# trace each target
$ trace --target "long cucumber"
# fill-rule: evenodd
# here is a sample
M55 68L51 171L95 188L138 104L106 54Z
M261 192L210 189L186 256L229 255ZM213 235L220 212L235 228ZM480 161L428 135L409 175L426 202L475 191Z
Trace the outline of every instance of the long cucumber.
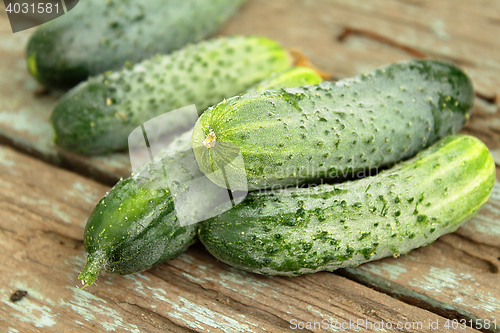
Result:
M460 225L474 216L489 197L495 181L495 163L486 146L477 138L465 135L448 136L413 158L375 176L333 185L326 184L308 188L291 188L274 191L251 192L238 206L204 222L199 229L199 238L211 254L225 263L255 273L290 276L357 265L389 256L397 256L433 242L441 235L455 231Z
M435 60L412 60L393 64L355 77L334 82L324 82L318 85L274 90L242 95L228 99L208 109L197 121L193 135L193 145L200 169L216 184L225 188L226 183L219 171L224 167L234 189L247 188L251 190L279 187L317 181L324 178L343 178L364 170L388 165L415 155L419 151L443 137L454 133L460 129L468 118L473 104L474 93L472 83L465 73L452 64ZM237 149L243 155L244 167L234 161L232 156ZM246 175L247 183L239 182Z

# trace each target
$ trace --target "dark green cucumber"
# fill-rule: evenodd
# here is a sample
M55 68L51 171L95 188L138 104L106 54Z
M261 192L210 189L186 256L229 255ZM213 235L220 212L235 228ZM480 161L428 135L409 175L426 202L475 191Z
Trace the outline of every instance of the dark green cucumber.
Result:
M202 223L199 230L199 237L210 253L222 261L236 267L256 273L279 275L295 275L325 270L329 272L342 267L351 266L393 255L398 256L435 241L441 235L455 231L461 224L474 216L489 197L495 181L495 165L492 157L486 146L476 138L464 135L448 136L415 157L375 176L334 185L325 184L308 188L291 188L275 191L251 192L244 201L234 208Z
M113 273L128 274L144 270L164 261L175 258L195 241L197 223L180 223L174 200L182 200L181 187L188 182L203 176L197 165L191 146L192 130L189 130L171 143L164 151L160 152L154 161L146 164L132 176L117 183L95 208L87 222L84 235L84 245L88 254L86 266L79 277L85 286L93 284L101 270ZM208 180L204 183L191 184L191 195L195 195L196 207L192 207L193 213L192 218L198 218L220 205L220 200L227 194L227 190L214 186ZM267 87L288 87L305 80L310 80L311 72L299 69L291 71L286 71L274 76L272 85L266 80L257 85L257 90ZM177 190L172 192L167 183L168 178L175 180L179 185ZM210 198L202 194L210 190Z
M215 39L188 46L167 56L157 56L128 68L94 77L76 87L63 96L54 109L51 119L55 132L57 144L67 150L83 154L99 154L127 148L127 139L132 130L154 117L188 105L195 104L199 112L204 111L207 107L244 91L275 72L281 71L290 67L290 60L286 51L274 41L260 37L233 36ZM165 132L178 129L178 123L172 123L170 128L164 128ZM194 123L192 119L189 128ZM186 122L179 118L179 122Z
M468 118L473 102L474 93L471 81L460 69L449 63L433 60L414 60L393 64L356 77L335 82L324 82L318 85L268 91L243 95L228 99L208 109L197 121L193 135L193 145L200 169L215 183L224 187L226 182L214 172L223 166L229 178L236 174L238 179L246 179L240 175L246 173L248 184L238 184L237 180L229 180L235 189L246 188L253 190L299 184L325 178L345 177L362 170L388 165L415 155L419 150L460 129ZM244 162L244 171L239 164L226 163L228 153L224 149L229 146L239 146Z
M93 75L119 68L127 62L134 63L160 53L167 53L180 48L190 42L196 42L215 33L245 0L154 0L142 1L114 0L110 1L96 0L80 1L76 7L63 16L41 26L31 37L27 46L27 59L29 72L41 83L48 87L59 88L69 88Z
M97 205L88 220L84 233L84 245L88 254L87 264L79 277L85 285L91 285L101 270L113 273L128 274L146 269L166 260L174 258L194 242L196 233L196 225L181 226L178 221L174 210L174 202L165 180L163 167L167 158L181 160L186 159L185 167L193 169L188 158L180 155L190 148L189 141L185 137L173 142L169 148L158 158L156 163L147 164L133 176L117 183L113 188ZM173 173L182 180L186 180L187 173L181 173L178 168L169 169L169 174Z

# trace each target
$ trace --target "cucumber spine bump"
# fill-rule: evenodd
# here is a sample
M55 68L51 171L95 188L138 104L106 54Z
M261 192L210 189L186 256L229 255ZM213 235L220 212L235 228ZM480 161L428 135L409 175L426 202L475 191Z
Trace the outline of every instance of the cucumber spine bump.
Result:
M234 208L204 222L198 230L199 238L211 254L227 264L252 272L263 274L292 276L326 270L330 271L347 266L356 266L362 263L390 256L397 256L433 242L441 235L455 231L461 224L475 216L481 207L489 198L495 182L495 163L486 146L477 138L465 135L448 136L415 157L375 176L333 185L326 184L308 188L290 188L274 191L251 192L244 201Z
M26 50L26 54L29 72L46 87L67 89L94 75L119 68L127 62L135 63L159 53L164 54L180 48L190 42L197 42L217 31L244 1L240 0L146 0L125 1L121 0L106 1L98 0L79 1L77 6L66 14L39 27L30 38Z
M279 187L317 181L324 178L344 178L359 171L388 165L415 155L419 151L443 137L457 132L469 117L474 97L472 82L464 72L450 63L434 60L412 60L393 64L355 77L334 82L324 82L318 85L275 90L242 95L228 99L208 109L197 121L193 135L193 146L200 169L215 183L224 188L226 182L214 173L224 161L224 147L228 144L239 147L245 164L244 170L230 163L224 166L229 170L228 175L245 173L248 183L237 185L237 180L231 181L235 189L247 188L253 190ZM204 144L209 136L213 138L210 146Z

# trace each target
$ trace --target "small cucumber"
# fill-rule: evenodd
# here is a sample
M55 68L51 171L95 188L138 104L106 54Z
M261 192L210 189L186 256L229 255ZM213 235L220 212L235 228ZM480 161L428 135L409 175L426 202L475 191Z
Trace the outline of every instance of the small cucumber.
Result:
M362 170L388 165L415 155L418 151L443 137L459 130L468 118L473 102L474 93L471 81L460 69L449 63L433 60L413 60L393 64L359 76L334 82L324 82L318 85L268 91L243 95L228 99L208 109L197 121L193 135L193 145L200 169L215 183L223 187L227 184L217 171L223 164L229 177L238 176L228 182L238 189L256 190L318 181L323 178L347 177ZM244 171L239 164L225 163L228 154L224 147L239 147L243 157ZM246 174L247 184L238 184L242 173Z
M175 140L151 162L145 165L130 177L117 183L105 197L98 203L87 222L84 234L84 245L88 254L87 263L79 278L87 286L92 285L101 270L113 273L128 274L144 270L162 262L176 257L195 241L197 224L180 225L173 197L179 201L178 191L172 192L166 183L167 178L173 179L180 185L203 176L197 165L191 146L192 129ZM191 210L201 212L209 212L228 191L217 186L209 187L201 183L195 183L190 195L204 194L209 189L211 196L201 195L194 198L198 205ZM311 71L294 68L273 76L273 84L266 79L256 86L257 91L270 87L290 87L299 82L309 80L312 75Z
M199 238L211 254L227 264L256 273L290 276L326 270L331 271L343 267L352 266L393 255L397 256L433 242L441 235L455 231L460 225L474 216L489 197L495 181L495 165L492 157L486 146L479 139L465 135L448 136L415 157L375 176L334 185L325 184L308 188L289 188L276 191L252 192L236 207L202 223L199 229Z
M195 103L199 113L204 111L207 107L244 91L273 73L289 68L291 60L285 50L275 42L266 38L234 36L215 39L188 46L169 55L157 56L128 68L94 77L72 89L58 102L51 117L51 121L55 131L57 144L67 150L83 154L100 154L127 148L127 136L138 126L159 115ZM172 123L172 128L165 128L165 132L178 129L176 124Z
M281 88L291 88L300 86L311 85L315 85L321 83L323 80L316 70L308 67L293 67L281 72L273 73L269 78L265 79L255 86L247 91L247 93L254 92L261 92L267 90Z
M190 147L189 132L173 142L156 160L157 162L147 164L134 175L117 183L96 206L89 218L84 233L84 242L85 248L88 253L87 263L79 278L85 286L93 284L100 270L121 274L128 274L144 270L166 260L174 258L194 242L196 233L196 225L181 226L174 211L174 202L165 180L163 167L166 159L175 159L189 169L189 173L180 172L177 168L169 169L169 175L176 177L181 181L190 180L190 175L196 175L197 170L193 170L192 159L184 154Z
M29 72L43 85L53 88L69 88L93 75L119 68L127 62L135 63L159 53L165 54L182 47L189 42L197 42L217 31L245 0L144 0L114 0L110 1L96 0L79 1L77 6L65 15L43 25L31 36L27 46L27 59Z

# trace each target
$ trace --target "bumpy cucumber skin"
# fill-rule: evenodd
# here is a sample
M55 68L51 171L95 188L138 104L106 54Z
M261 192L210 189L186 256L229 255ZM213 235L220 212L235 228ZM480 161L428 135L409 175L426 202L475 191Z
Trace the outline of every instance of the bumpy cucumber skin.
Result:
M166 0L131 1L117 0L111 1L87 0L81 2L67 14L41 26L30 39L26 50L30 73L43 85L53 88L69 88L93 75L121 67L128 61L134 63L158 53L167 53L180 48L190 42L197 42L215 32L234 12L245 0L188 0L184 1Z
M245 172L249 183L240 186L252 190L313 182L321 178L345 177L364 169L385 166L415 155L419 150L460 129L468 118L473 103L474 93L471 81L461 70L449 63L433 60L413 60L393 64L356 77L335 82L324 82L318 85L261 92L234 97L209 108L197 121L193 135L193 145L200 168L211 180L220 186L225 186L225 182L212 174L217 164L217 157L225 153L217 150L217 142L229 143L240 147L246 170L235 169L227 172L228 176ZM214 146L208 149L202 145L209 132L218 139ZM231 170L232 164L225 167Z
M126 148L128 135L138 126L156 116L195 103L199 112L204 111L207 107L244 91L273 73L281 71L290 67L290 60L286 51L274 41L260 37L231 36L215 39L188 46L167 56L157 56L137 64L132 67L94 77L74 88L61 98L54 110L51 120L56 136L55 143L67 150L82 154L101 154ZM178 130L175 123L172 130Z
M210 253L222 261L236 267L256 273L290 276L326 270L331 271L342 267L351 266L393 255L397 256L433 242L441 235L455 231L461 224L474 216L489 197L495 181L495 167L493 159L486 146L479 140L470 136L458 135L445 138L413 158L375 176L336 185L325 184L310 188L290 188L277 191L253 192L241 203L233 209L206 221L200 226L199 237Z
M117 183L109 193L98 203L87 222L84 234L84 245L88 253L87 264L79 278L87 285L93 284L100 270L121 274L128 274L141 271L167 260L175 258L194 242L198 225L194 224L183 226L179 224L175 214L172 193L165 183L165 165L168 169L168 176L181 183L203 176L197 165L191 146L192 128L172 142L168 148L158 154L154 162L147 164L134 175ZM266 79L255 87L256 91L267 88L288 87L310 79L310 72L301 70L293 71L286 70L272 77L272 82ZM194 209L205 210L215 207L221 193L212 192L212 201L203 198ZM172 160L175 160L176 168L168 168ZM198 188L198 191L203 192L205 188Z

